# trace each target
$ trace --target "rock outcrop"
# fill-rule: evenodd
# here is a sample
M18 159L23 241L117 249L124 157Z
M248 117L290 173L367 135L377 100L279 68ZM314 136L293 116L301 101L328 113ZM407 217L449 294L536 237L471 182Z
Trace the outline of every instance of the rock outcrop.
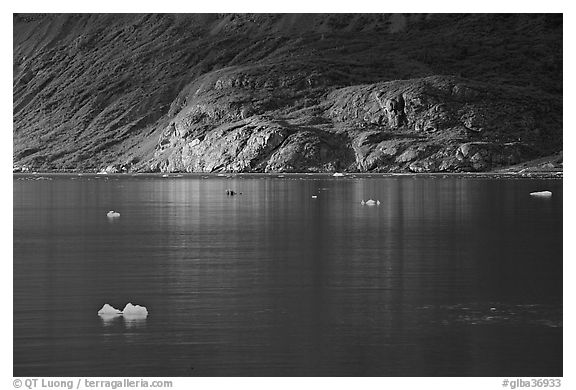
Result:
M216 107L212 90L197 92L161 135L150 169L156 171L215 172L334 172L340 170L359 172L373 171L390 172L429 172L484 171L529 160L539 155L539 148L552 140L561 139L561 118L551 113L561 113L561 101L552 96L533 97L529 92L520 88L498 87L449 76L434 76L422 79L395 81L336 89L319 103L278 120L260 114L243 120L231 109L218 113L206 107ZM235 99L228 97L227 107L241 106L241 102L254 99L251 92L236 91Z

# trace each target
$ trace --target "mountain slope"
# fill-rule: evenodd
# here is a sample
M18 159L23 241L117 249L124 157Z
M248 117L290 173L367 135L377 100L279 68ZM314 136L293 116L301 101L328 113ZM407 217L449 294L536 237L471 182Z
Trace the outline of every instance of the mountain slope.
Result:
M247 15L75 15L14 15L14 164L40 170L179 171L416 171L438 171L487 170L554 153L562 149L562 15L318 15Z

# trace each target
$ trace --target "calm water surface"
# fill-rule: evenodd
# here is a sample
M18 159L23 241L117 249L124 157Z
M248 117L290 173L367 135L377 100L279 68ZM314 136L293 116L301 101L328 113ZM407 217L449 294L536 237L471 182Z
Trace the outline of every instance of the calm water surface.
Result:
M164 178L157 176L116 177L60 175L48 176L14 176L14 376L562 376L562 180L503 180L451 177L334 178L326 176L191 176ZM100 318L96 313L105 302L122 309L127 302L148 306L148 318ZM527 194L539 190L552 190L552 199L534 199ZM380 206L361 206L361 199L380 199ZM105 217L109 209L122 213L115 221ZM225 196L227 187L243 193L236 197Z

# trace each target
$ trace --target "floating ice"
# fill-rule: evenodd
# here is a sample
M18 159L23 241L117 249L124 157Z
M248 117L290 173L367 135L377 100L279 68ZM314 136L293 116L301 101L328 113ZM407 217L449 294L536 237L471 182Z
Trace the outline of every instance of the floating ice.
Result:
M148 313L147 308L139 305L133 305L129 303L124 307L123 314L123 315L138 316L144 316L148 315Z
M98 312L99 315L115 315L122 314L122 312L108 304L104 304L103 306Z
M108 304L104 304L102 308L98 311L98 315L105 316L111 316L122 315L132 317L146 317L148 314L147 308L143 306L138 305L134 305L129 303L124 307L123 312L117 309Z
M552 192L548 191L540 191L538 192L534 192L530 193L530 196L541 197L550 197L552 196Z
M361 203L363 205L372 206L376 205L380 205L380 201L378 200L375 201L375 200L370 199L367 201L362 200Z
M337 172L332 175L334 177L343 177L344 175L343 173Z
M115 211L111 210L107 213L107 217L112 218L120 217L120 213L119 213Z
M319 196L316 195L312 195L312 198L315 199Z

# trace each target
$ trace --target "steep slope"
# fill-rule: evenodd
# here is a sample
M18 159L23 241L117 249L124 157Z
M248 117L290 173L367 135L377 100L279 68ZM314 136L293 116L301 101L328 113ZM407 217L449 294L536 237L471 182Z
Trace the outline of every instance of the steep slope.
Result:
M498 166L514 164L538 156L543 147L553 149L561 135L561 117L554 113L561 112L561 103L556 97L542 94L537 99L524 89L515 87L496 87L453 77L432 76L427 78L396 81L335 89L316 104L292 111L260 109L262 102L273 100L274 90L254 92L252 88L236 88L214 78L211 84L202 79L201 86L194 84L186 98L187 104L170 122L162 133L150 170L198 172L231 171L235 172L266 171L406 171L420 172L437 171L486 170Z
M14 15L14 164L40 170L173 171L416 171L490 170L562 150L562 15L264 15L68 15Z

